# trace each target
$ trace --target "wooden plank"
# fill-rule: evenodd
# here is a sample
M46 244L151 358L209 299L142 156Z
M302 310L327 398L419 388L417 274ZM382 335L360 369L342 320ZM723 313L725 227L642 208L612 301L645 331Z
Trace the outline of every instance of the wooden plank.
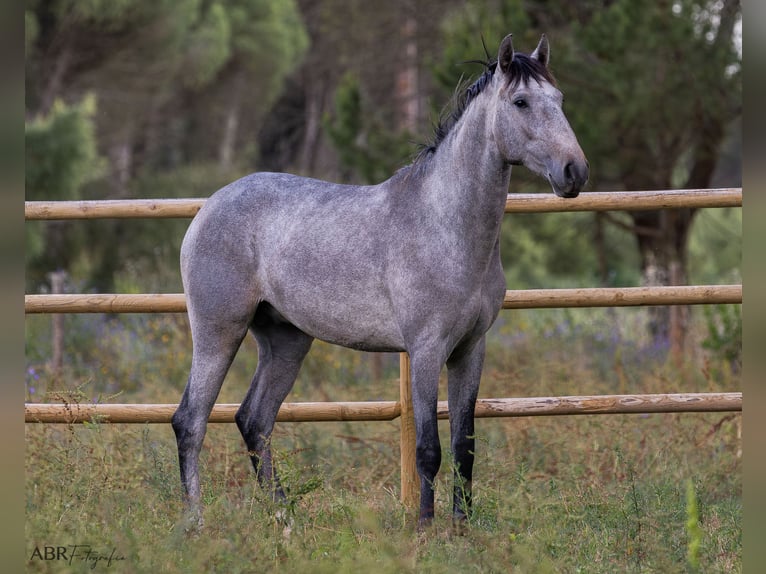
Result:
M551 194L509 194L506 203L506 213L532 213L555 212L647 210L677 208L734 207L742 207L742 188L720 188L718 189L699 189L607 192L583 192L576 198L561 198Z
M692 393L629 395L606 395L478 399L474 415L478 418L607 414L630 414L704 412L736 412L742 410L742 392L728 392L724 393ZM174 404L66 404L26 403L25 408L25 423L78 423L90 421L95 417L114 423L169 423L178 405ZM396 419L401 413L400 403L395 401L371 402L309 403L283 403L277 420L284 422L364 421L386 421ZM239 404L219 404L214 407L209 422L232 423ZM439 401L437 411L439 419L449 419L447 401Z
M400 455L401 469L400 473L401 485L400 500L405 507L414 508L419 504L419 492L420 482L416 467L416 457L415 453L416 443L416 438L411 388L411 364L407 353L400 353L400 404L401 408L400 435Z
M528 194L509 194L506 203L506 213L527 213L658 209L688 207L692 208L715 207L742 207L742 188L720 188L714 189L585 192L576 198L564 199L550 193ZM25 219L30 220L92 219L105 218L192 218L205 202L205 198L189 198L185 199L145 199L66 201L25 201Z
M38 313L179 313L186 312L185 294L179 294L73 294L51 295L25 295L25 312L29 314Z
M627 288L540 289L536 290L510 290L506 292L503 309L585 307L602 307L742 303L742 285L708 285L701 286L637 287ZM178 313L186 311L184 294L69 294L49 295L25 295L25 314L44 313Z
M395 401L371 401L367 402L318 402L282 403L276 421L283 422L303 422L364 421L390 421L399 417L401 409L399 402Z
M92 421L94 417L113 423L169 423L178 405L174 404L73 404L26 403L25 407L25 422L60 423L79 423ZM277 420L281 422L291 422L368 421L390 421L398 417L400 412L399 402L393 401L375 401L373 402L319 402L285 403L281 406ZM240 404L217 404L214 408L209 419L210 423L231 423Z
M71 201L25 201L25 219L30 220L54 220L120 218L189 218L195 215L205 202L205 198L197 199L155 199L97 200Z
M725 412L742 410L742 392L729 392L727 393L688 393L666 394L573 396L529 398L478 399L475 413L475 418L538 416L611 414L634 414L700 412ZM447 401L440 401L438 407L438 418L448 418Z
M736 304L742 302L742 285L706 285L704 286L668 286L617 288L546 289L532 290L507 290L503 305L503 309L555 308L576 307L612 307L635 306L666 305L720 304L729 303Z

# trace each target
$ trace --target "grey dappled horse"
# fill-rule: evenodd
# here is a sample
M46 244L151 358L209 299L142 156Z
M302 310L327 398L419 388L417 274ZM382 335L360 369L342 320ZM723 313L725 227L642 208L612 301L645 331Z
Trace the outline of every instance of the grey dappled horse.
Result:
M501 308L506 287L498 247L512 165L524 165L547 179L558 197L576 197L588 179L588 164L562 109L562 96L548 70L549 46L544 35L531 55L514 53L510 34L502 41L496 62L489 62L483 76L460 94L453 114L437 128L435 140L416 160L380 184L367 186L343 185L280 173L254 173L216 191L192 221L181 249L181 268L193 340L192 372L172 422L178 445L181 478L190 514L200 520L199 456L209 415L231 363L248 329L256 337L260 359L248 393L235 416L260 482L279 500L285 497L274 469L269 441L278 411L293 384L314 338L366 351L407 352L410 357L416 440L416 464L421 486L419 525L427 525L434 516L434 480L442 459L437 423L437 394L440 371L447 364L451 449L455 464L453 517L464 520L470 509L474 442L474 410L484 359L485 335Z

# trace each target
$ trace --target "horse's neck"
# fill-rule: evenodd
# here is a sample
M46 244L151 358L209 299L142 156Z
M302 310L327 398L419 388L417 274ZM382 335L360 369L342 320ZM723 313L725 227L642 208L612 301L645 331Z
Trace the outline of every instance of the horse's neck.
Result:
M430 159L431 164L423 181L422 196L429 209L457 233L466 238L473 237L483 246L488 242L493 246L501 225L511 174L511 165L503 161L489 132L488 112L483 102L475 101L469 108L450 134L440 145Z

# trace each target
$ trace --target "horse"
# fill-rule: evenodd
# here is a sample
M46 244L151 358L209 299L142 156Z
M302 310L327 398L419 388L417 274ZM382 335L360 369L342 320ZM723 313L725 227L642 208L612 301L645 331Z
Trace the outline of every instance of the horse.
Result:
M562 109L563 97L549 69L549 42L544 34L532 54L515 53L510 34L501 41L496 59L485 62L485 71L470 87L458 92L453 112L438 124L433 142L389 179L375 185L345 185L283 173L254 172L214 192L191 222L182 244L180 262L193 345L190 374L173 422L186 510L202 524L198 462L208 420L226 374L248 330L257 342L259 357L255 375L235 417L259 482L277 502L286 498L273 463L270 439L279 408L294 384L302 362L315 339L359 350L409 353L416 441L416 467L420 480L419 529L431 525L434 515L434 483L442 457L437 424L437 395L440 372L447 365L451 453L454 460L453 520L465 521L470 514L474 450L474 412L484 360L486 334L502 306L506 286L500 258L500 230L513 165L523 165L547 179L557 197L575 198L588 180L589 164Z

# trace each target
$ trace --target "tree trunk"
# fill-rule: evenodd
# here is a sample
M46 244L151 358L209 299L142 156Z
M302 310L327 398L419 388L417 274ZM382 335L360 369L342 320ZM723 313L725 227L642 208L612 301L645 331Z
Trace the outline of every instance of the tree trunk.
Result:
M244 79L243 72L236 70L231 82L231 92L228 106L226 110L223 127L223 132L220 140L218 157L219 161L219 165L222 171L228 171L234 163L235 148L239 129L242 95L244 88Z
M239 122L239 106L233 104L227 109L223 128L223 133L219 148L219 165L222 171L227 171L231 168L233 161L234 149Z
M415 8L412 2L407 2L407 13L400 29L400 39L402 46L402 65L396 77L396 97L398 105L399 129L413 132L417 131L419 116L419 85L417 38L418 27L415 15Z
M300 152L299 170L305 174L314 174L317 167L317 156L321 133L321 121L326 93L326 83L323 79L315 77L311 72L307 70L305 84L304 134Z
M42 116L48 115L56 99L60 96L64 82L64 78L69 70L72 54L72 50L68 38L63 40L63 46L56 56L42 94L38 108L38 113Z
M130 135L125 134L123 138L110 146L108 153L111 166L111 184L113 197L120 198L124 198L128 196L128 185L131 179L133 168L133 150L132 139Z
M688 239L696 209L673 209L671 210L631 212L641 260L643 282L645 286L688 285L687 260ZM649 332L653 345L662 348L669 348L675 358L680 359L683 354L689 318L689 306L660 306L649 308Z

